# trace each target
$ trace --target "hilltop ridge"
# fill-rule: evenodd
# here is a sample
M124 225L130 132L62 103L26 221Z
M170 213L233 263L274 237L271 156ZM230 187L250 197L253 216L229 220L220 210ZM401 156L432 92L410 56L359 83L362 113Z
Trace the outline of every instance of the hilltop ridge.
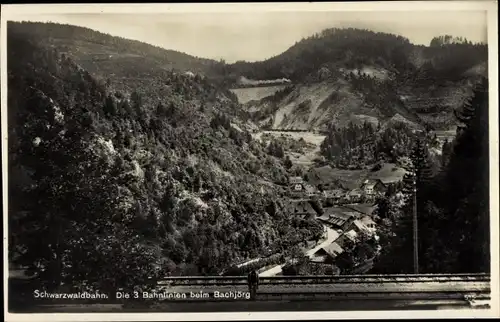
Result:
M246 107L262 125L277 129L306 128L324 128L329 121L339 125L349 119L351 114L366 115L384 122L398 113L411 122L443 129L455 126L453 112L471 93L474 82L486 74L487 58L487 45L471 43L465 39L443 36L435 37L429 46L412 45L405 37L352 28L334 29L325 30L308 38L303 39L281 54L264 61L253 63L239 62L228 66L228 77L243 76L258 79L290 78L293 82L291 94L277 99L270 96L246 103Z

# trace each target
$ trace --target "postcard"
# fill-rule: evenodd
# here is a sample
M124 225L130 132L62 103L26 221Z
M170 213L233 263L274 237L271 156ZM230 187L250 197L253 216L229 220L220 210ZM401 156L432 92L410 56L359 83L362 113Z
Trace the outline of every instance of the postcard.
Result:
M7 321L198 320L383 318L498 317L498 82L497 1L382 2L280 3L1 5L2 144L4 232L4 307Z

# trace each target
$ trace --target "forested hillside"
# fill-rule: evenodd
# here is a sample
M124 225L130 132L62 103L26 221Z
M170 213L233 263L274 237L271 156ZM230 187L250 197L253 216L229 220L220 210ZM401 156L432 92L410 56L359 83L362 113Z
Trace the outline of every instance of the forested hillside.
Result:
M251 117L264 126L289 129L325 128L329 125L327 120L333 119L335 123L357 120L366 116L383 120L398 114L413 122L428 124L444 129L457 124L452 113L471 92L471 85L478 76L485 76L487 69L487 44L472 44L468 40L447 35L434 37L429 46L416 46L403 37L391 34L351 28L341 29L336 28L328 29L301 40L281 54L256 63L238 62L231 64L205 59L131 40L115 37L86 28L51 23L9 22L10 29L24 36L39 40L63 53L88 72L110 92L115 91L128 94L137 89L150 90L149 84L154 83L155 94L144 96L144 100L182 90L174 84L165 83L165 74L173 69L180 74L186 73L201 79L208 78L220 90L234 85L243 77L262 82L278 79L289 79L295 84L290 94L279 100L249 103L248 110L259 111ZM231 93L225 91L224 96L235 98ZM215 95L215 91L208 91L207 95Z
M487 50L485 44L474 44L464 39L456 39L448 35L435 37L428 47L414 45L406 38L392 34L352 28L331 28L301 40L284 52L278 55L261 62L252 63L240 62L230 65L226 69L227 75L239 74L252 79L269 79L288 78L295 82L301 82L313 73L317 72L322 67L342 67L346 69L360 69L366 66L375 66L387 70L387 75L414 72L425 64L438 72L441 78L448 80L453 77L459 77L471 68L487 61Z
M306 220L291 220L276 206L282 191L270 182L285 182L287 173L283 160L269 155L264 146L253 139L243 125L237 126L238 106L226 91L221 91L206 79L169 71L162 71L130 92L100 82L91 73L71 59L71 54L59 52L58 47L37 34L39 25L8 24L9 194L9 254L13 263L28 266L39 274L41 287L54 288L70 283L76 289L96 289L114 291L119 287L131 288L149 277L170 274L216 274L238 261L282 249L301 241L317 237L322 231L318 223ZM116 75L131 67L117 62L113 66ZM120 88L133 88L133 83L123 80ZM128 47L121 47L126 55Z
M422 137L429 144L429 148L437 148L439 144L435 135L422 131L417 133L407 125L401 122L392 124L386 128L376 127L366 122L362 125L356 125L350 122L345 128L336 128L334 125L329 128L325 139L321 146L321 152L331 163L334 167L344 169L360 169L381 162L397 163L399 158L409 156L412 148L412 142L418 137Z
M219 63L213 60L191 56L187 54L155 46L138 41L113 36L87 28L67 24L28 22L9 22L9 29L19 35L40 41L49 47L56 48L59 52L68 56L97 79L109 85L126 85L126 89L118 88L122 90L129 90L153 79L162 79L162 72L174 70L180 73L187 72L217 78L213 71Z
M455 38L448 35L435 37L429 46L418 46L411 43L406 38L390 34L350 28L344 29L334 29L325 30L308 38L303 39L281 54L261 62L252 63L240 62L227 66L222 72L228 77L234 79L241 76L257 79L290 78L295 85L292 95L275 103L278 121L268 121L276 128L308 127L320 127L330 118L336 119L339 114L348 114L341 109L355 110L355 114L361 114L383 119L398 113L412 121L416 121L415 113L421 121L439 128L447 128L456 124L453 113L471 93L472 85L477 78L487 74L487 44L474 44L465 39ZM254 110L269 109L268 102L257 103L253 102L249 108ZM289 120L283 121L283 113L287 114ZM341 123L346 118L340 118L336 123ZM298 108L301 103L304 107Z
M484 79L476 85L471 99L467 100L456 114L460 127L456 139L443 150L444 156L441 171L433 175L429 151L424 142L418 140L413 144L411 156L412 166L404 181L404 191L405 201L402 205L394 202L394 197L387 197L379 199L377 213L386 229L385 238L381 241L384 250L375 267L374 273L409 273L413 271L412 263L413 239L411 238L413 226L412 220L413 192L415 187L418 213L419 263L421 273L433 273L438 272L455 273L490 272L490 230L489 187L488 92L488 81Z

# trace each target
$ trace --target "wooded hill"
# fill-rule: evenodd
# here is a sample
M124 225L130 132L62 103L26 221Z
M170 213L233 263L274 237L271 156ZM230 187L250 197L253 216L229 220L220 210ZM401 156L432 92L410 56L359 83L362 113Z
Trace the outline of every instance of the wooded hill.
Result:
M9 256L13 263L26 266L39 273L40 288L55 289L65 284L79 290L115 291L118 287L130 290L150 277L172 274L215 274L244 259L280 251L299 241L315 238L323 231L316 222L288 218L276 204L282 194L279 188L269 182L286 182L287 173L283 160L269 155L263 145L253 139L243 125L238 126L237 103L206 79L164 70L148 83L130 92L122 92L95 79L94 75L73 60L70 54L61 54L54 43L46 40L37 33L38 24L8 23L9 200ZM117 76L131 66L116 61L112 69ZM123 80L122 88L132 87L132 83ZM28 37L30 27L34 34ZM122 54L129 53L124 46Z
M227 77L234 79L239 76L243 76L254 79L290 78L295 85L295 94L276 101L274 108L269 106L269 102L257 103L253 101L249 108L255 110L269 110L274 112L291 104L297 106L308 100L297 92L310 92L309 96L319 97L325 101L313 105L306 117L297 111L288 111L287 116L291 119L287 122L272 122L275 128L293 128L305 123L305 127L316 127L324 125L323 119L336 118L336 109L348 106L349 111L356 110L355 114L365 114L379 118L391 117L397 112L412 121L417 121L411 114L417 113L422 122L434 125L439 128L445 128L456 124L453 113L471 93L473 84L480 76L487 76L487 44L473 44L469 40L447 36L438 36L433 39L430 46L418 46L411 43L406 38L390 34L350 28L344 29L333 29L326 30L307 38L303 39L281 54L264 61L254 63L240 62L227 66L223 71ZM322 85L336 92L322 97L316 88ZM342 118L338 123L346 121Z
M196 57L180 52L163 48L142 42L113 36L87 28L67 24L30 22L9 22L9 30L15 33L34 40L42 42L49 47L55 48L61 53L71 58L74 62L87 71L99 81L112 86L121 91L130 92L138 86L143 87L153 80L161 79L164 72L175 71L179 73L190 72L204 77L209 76L213 79L217 78L214 71L219 63L213 60Z
M225 72L229 76L236 74L257 80L287 78L298 84L304 81L323 67L331 68L358 69L368 66L376 66L396 75L409 77L412 72L416 76L416 72L428 68L430 73L437 72L434 76L446 80L453 80L461 78L464 73L477 65L487 61L487 44L474 44L469 41L448 36L437 36L431 42L431 46L414 45L406 38L398 35L353 28L330 28L301 40L284 52L261 62L250 63L242 61L226 66Z
M499 180L489 177L488 102L488 81L484 79L475 86L472 97L463 104L455 115L460 126L456 138L443 147L441 169L436 173L432 171L432 162L428 148L423 140L415 140L411 149L411 165L403 181L403 203L399 203L394 196L386 196L380 199L375 213L380 218L382 254L379 258L372 273L412 273L413 232L413 194L416 188L416 202L418 218L419 273L469 273L490 271L490 225L489 192L490 180Z
M319 114L314 111L309 119L304 119L306 113L287 113L288 120L279 126L286 129L301 128L302 123L314 128L322 126L327 118L337 118L337 114L332 108L346 106L360 114L383 119L397 113L413 122L417 122L416 113L421 122L431 124L439 128L446 128L456 124L452 112L470 95L471 85L478 76L485 76L487 69L487 44L474 44L467 40L446 35L434 37L429 46L416 46L403 37L391 34L351 28L341 29L336 28L328 29L301 40L281 54L256 63L238 62L231 64L197 57L132 40L112 36L86 28L52 23L10 22L9 27L12 31L34 39L43 40L44 44L59 50L88 72L99 82L106 85L108 91L117 91L128 94L138 88L144 91L155 89L157 93L145 95L144 100L178 90L173 84L163 83L164 74L173 70L180 74L191 71L198 78L207 78L221 91L236 84L241 77L262 81L282 78L291 79L296 86L296 92L306 85L305 91L321 83L338 93L327 96ZM260 111L255 119L265 125L284 102L279 101L273 107L267 102L260 104L253 102L251 109ZM301 99L294 104L298 106L308 99ZM347 121L341 116L336 123ZM213 90L207 95L215 95ZM228 91L225 96L233 96Z

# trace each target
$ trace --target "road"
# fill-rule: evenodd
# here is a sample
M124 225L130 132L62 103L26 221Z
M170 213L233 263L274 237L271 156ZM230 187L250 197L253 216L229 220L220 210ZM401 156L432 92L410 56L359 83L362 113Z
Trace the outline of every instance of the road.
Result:
M282 272L282 268L287 264L279 264L281 265L277 265L263 272L259 273L259 276L263 277L274 276L275 276L281 273Z
M262 259L262 257L256 257L258 258L254 258L246 261L237 265L238 268L248 265L254 262L256 262Z

